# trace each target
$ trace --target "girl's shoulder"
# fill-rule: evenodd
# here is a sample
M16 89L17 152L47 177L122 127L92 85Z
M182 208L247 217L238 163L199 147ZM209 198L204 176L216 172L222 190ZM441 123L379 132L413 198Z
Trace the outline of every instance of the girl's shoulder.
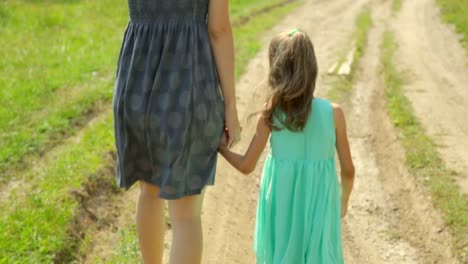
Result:
M320 109L319 111L326 113L328 115L332 116L336 124L336 121L341 119L345 116L343 110L340 105L325 98L314 98L314 102L315 106L312 107L316 109Z
M333 109L333 110L337 107L339 107L339 105L335 103L334 103L329 100L325 98L317 98L317 97L313 99L312 108L320 108L325 110L329 110L329 111Z

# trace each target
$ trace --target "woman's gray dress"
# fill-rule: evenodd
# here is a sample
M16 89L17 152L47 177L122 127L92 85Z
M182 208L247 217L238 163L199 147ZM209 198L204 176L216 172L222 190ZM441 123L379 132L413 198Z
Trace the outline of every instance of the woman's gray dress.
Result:
M118 62L114 95L114 122L116 143L118 155L117 182L120 187L128 189L139 179L160 186L160 197L167 199L176 199L186 196L200 194L203 188L214 183L218 147L224 126L224 106L215 63L212 55L207 27L207 13L209 0L129 0L130 20L124 36Z

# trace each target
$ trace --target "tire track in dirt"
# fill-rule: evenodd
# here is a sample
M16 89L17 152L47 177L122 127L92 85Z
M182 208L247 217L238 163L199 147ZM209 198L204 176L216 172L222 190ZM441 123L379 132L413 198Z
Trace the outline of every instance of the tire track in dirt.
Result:
M88 127L102 120L110 114L110 112L106 110L101 105L96 109L86 118L86 124L74 133L74 135L64 138L62 143L55 146L37 158L34 158L24 162L23 167L20 171L15 172L16 175L21 176L28 173L40 175L46 166L54 162L55 159L71 144L79 142L82 138L84 133ZM28 190L32 184L28 180L21 177L16 177L16 176L5 182L0 182L0 203L7 203L13 192L21 192L18 190ZM5 177L12 176L9 174L4 174Z
M28 139L30 142L27 144L37 145L34 151L24 151L20 153L13 153L20 159L16 160L10 160L10 162L0 165L0 196L3 191L8 191L8 186L10 181L19 182L18 175L33 167L35 162L39 160L50 151L61 146L66 145L67 140L76 136L78 132L82 131L87 127L89 122L101 115L108 107L109 99L103 98L98 98L77 115L69 118L68 125L60 128L55 127L52 132L47 132L46 136L41 144L35 136ZM57 109L64 108L64 105L79 104L75 102L70 102L69 98L76 98L83 94L83 90L86 85L82 85L71 88L60 89L50 102L48 106L43 108L36 112L32 113L32 116L28 119L27 123L29 127L35 127L40 130L38 123L43 122L49 117L57 114L57 112L50 109ZM14 133L18 131L8 131ZM102 77L101 81L106 79Z
M391 1L381 1L373 6L372 11L374 26L369 32L368 45L358 66L356 79L351 97L343 104L346 109L350 109L347 115L350 134L350 141L357 172L356 185L351 199L349 214L345 220L343 227L348 263L457 263L450 251L450 235L443 229L444 225L439 214L431 204L429 194L424 191L424 187L409 173L405 165L405 154L394 128L385 109L386 104L380 72L380 46L382 34L385 30L390 19L390 9Z
M458 173L456 178L462 192L468 193L468 123L465 116L468 112L468 72L466 51L462 47L452 26L441 22L440 12L433 0L414 0L412 1L404 1L401 12L396 17L393 26L397 42L400 44L397 59L402 68L409 71L410 83L404 87L407 96L412 103L415 115L420 121L430 137L435 140L439 152L449 168Z
M93 174L87 175L88 177L79 188L74 188L69 190L69 196L62 199L75 199L78 204L75 209L67 231L68 236L67 245L60 251L55 253L54 263L67 262L77 259L82 259L81 252L77 253L76 251L83 239L90 233L107 225L107 223L112 221L114 214L113 210L108 209L113 205L102 206L102 201L111 197L115 194L116 188L110 183L106 177L112 169L107 166L103 166ZM56 162L59 157L66 153L69 147L80 143L88 130L96 124L104 121L111 114L110 110L100 105L98 109L93 109L93 115L86 116L86 124L75 132L74 134L63 139L61 143L50 149L39 157L27 161L28 165L17 172L18 177L11 179L3 185L0 185L0 203L5 204L9 203L12 199L19 200L24 200L37 183L30 180L30 177L48 177L44 173L46 169ZM112 160L111 153L101 153L108 155Z

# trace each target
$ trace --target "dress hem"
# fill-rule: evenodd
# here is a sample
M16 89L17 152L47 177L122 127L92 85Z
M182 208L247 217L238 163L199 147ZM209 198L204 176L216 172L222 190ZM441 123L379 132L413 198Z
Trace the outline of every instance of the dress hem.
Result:
M196 189L187 191L181 194L173 195L166 195L159 193L158 197L165 200L175 200L190 196L196 195L200 195L204 189L208 186L214 186L214 182L212 183L208 183L201 188ZM127 192L133 185L139 181L143 181L149 184L155 185L159 188L162 188L159 184L145 180L146 179L138 179L140 180L135 180L132 184L123 186L119 186L119 188L123 189Z

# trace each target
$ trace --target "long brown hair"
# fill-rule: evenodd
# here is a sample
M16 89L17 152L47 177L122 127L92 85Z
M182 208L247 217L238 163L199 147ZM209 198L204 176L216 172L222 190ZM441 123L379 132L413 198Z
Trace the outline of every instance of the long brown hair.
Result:
M274 125L275 118L286 128L293 131L302 131L308 119L314 94L318 70L313 44L307 34L300 30L294 29L293 31L281 33L272 39L269 48L269 57L270 67L268 79L268 85L270 90L262 115L265 119L267 125L274 130L279 130L280 128Z

